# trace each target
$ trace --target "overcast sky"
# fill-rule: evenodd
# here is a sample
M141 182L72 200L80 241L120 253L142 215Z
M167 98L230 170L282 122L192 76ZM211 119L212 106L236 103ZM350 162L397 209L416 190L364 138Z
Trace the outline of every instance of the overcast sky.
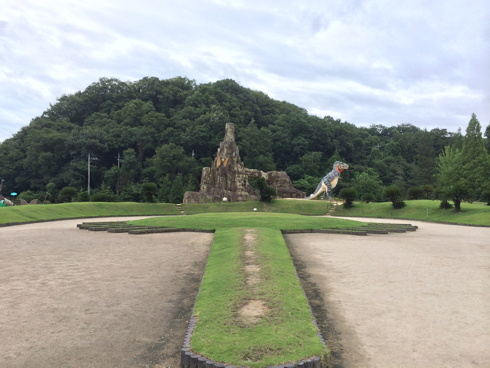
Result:
M452 132L466 128L472 113L476 114L484 130L490 122L490 0L263 0L129 0L0 0L0 141L10 137L64 95L80 91L103 77L134 81L149 75L164 79L180 76L195 80L199 84L230 78L245 87L261 91L275 99L288 101L322 117L328 115L361 126L376 124L390 126L407 123L426 129L445 128Z

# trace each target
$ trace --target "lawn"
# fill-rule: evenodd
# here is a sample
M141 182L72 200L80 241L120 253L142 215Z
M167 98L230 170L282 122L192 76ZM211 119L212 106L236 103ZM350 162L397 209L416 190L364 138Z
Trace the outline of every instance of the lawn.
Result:
M490 226L490 207L483 203L461 203L462 212L455 214L454 209L439 209L440 201L426 200L407 200L405 208L394 210L390 202L374 203L365 203L355 202L352 208L346 209L339 205L335 210L334 216L361 217L394 218L444 222L474 225L483 225Z
M280 230L288 229L355 228L365 224L349 220L279 213L241 212L199 214L191 216L161 217L128 222L136 225L204 229L215 229L216 233L195 307L196 323L193 332L190 346L193 351L214 361L247 367L262 367L278 365L313 357L328 359L328 350L319 338L318 329L313 322L311 311L296 274L292 260ZM259 302L265 313L254 323L245 323L240 317L240 310L252 301ZM253 288L247 282L246 265L250 266L250 260L246 257L253 249L256 273L260 280ZM251 230L256 236L254 246L247 248L244 238Z
M160 203L141 203L119 202L115 203L99 202L75 202L77 203L29 205L6 207L0 207L0 224L17 223L55 220L62 219L96 217L113 216L160 215L178 215L179 211L174 204Z
M254 201L227 203L212 203L190 204L182 204L182 208L186 214L208 213L223 212L250 212L254 210L254 208L259 212L266 212L287 213L305 215L325 215L332 205L329 201L316 201L292 199L280 199L267 203L258 201Z

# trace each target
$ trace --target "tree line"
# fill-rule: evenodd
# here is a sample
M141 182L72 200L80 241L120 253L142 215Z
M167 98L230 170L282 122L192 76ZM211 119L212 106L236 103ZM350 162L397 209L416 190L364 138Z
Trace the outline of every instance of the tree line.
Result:
M287 102L272 99L262 92L244 88L230 78L203 85L184 77L161 80L155 77L147 77L135 82L124 82L117 79L102 78L82 91L62 96L41 115L35 118L12 137L0 144L0 176L5 179L3 193L16 192L27 200L34 198L53 202L75 200L156 201L179 203L185 190L198 190L202 168L212 164L217 148L224 137L224 127L227 122L235 123L237 144L246 167L265 171L278 170L287 172L297 188L311 193L321 178L331 170L334 161L339 160L349 163L350 169L345 172L338 188L355 187L357 199L383 200L383 189L395 185L404 196L448 198L455 195L443 185L451 178L465 174L457 186L469 191L457 197L466 200L483 199L488 189L488 171L490 125L486 127L484 139L476 116L472 115L465 135L443 129L423 130L410 124L388 127L381 125L361 127L327 116L322 118L308 114L306 110Z

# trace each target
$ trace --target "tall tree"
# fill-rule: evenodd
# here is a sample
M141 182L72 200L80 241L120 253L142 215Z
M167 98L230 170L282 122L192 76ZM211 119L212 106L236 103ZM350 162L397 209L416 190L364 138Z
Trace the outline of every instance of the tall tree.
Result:
M472 198L477 199L480 197L484 187L488 185L488 181L490 177L490 157L484 145L481 130L481 126L475 114L472 114L472 116L466 130L466 134L463 141L463 147L461 153L461 164L460 175L464 176L468 182L468 189Z
M470 197L468 187L468 179L462 175L460 170L462 162L461 151L454 149L450 146L446 146L443 152L439 156L437 162L438 171L437 172L437 188L440 199L445 200L453 200L455 207L455 212L461 212L461 202L469 199Z

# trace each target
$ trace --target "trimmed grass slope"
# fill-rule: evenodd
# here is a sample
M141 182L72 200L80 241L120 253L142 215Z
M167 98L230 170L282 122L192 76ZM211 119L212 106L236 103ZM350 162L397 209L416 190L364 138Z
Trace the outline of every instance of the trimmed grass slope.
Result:
M131 221L129 223L147 226L160 226L180 228L205 229L244 228L268 228L285 230L290 229L317 229L337 227L346 227L344 228L357 227L364 224L356 221L323 217L314 217L282 213L264 213L254 212L250 213L236 212L230 212L228 213L206 213L189 216L169 217L162 217Z
M285 213L305 215L314 215L318 216L325 215L332 206L332 203L325 201L316 201L292 199L278 199L268 203L256 201L225 203L212 203L190 204L182 204L182 208L186 214L233 212L252 212L255 207L258 212L264 212Z
M341 206L336 207L334 214L336 216L363 217L393 218L410 219L426 221L434 221L474 225L483 225L490 226L490 207L482 203L462 203L462 212L456 214L453 209L448 209L444 210L439 208L440 201L426 200L414 200L410 201L406 200L406 207L397 210L393 209L390 202L374 203L363 203L355 202L352 208L346 209Z
M164 215L179 215L179 211L174 204L162 203L143 203L121 202L114 203L100 202L77 202L72 203L41 205L30 205L7 207L0 207L0 224L56 220L60 219L79 218L113 216Z

